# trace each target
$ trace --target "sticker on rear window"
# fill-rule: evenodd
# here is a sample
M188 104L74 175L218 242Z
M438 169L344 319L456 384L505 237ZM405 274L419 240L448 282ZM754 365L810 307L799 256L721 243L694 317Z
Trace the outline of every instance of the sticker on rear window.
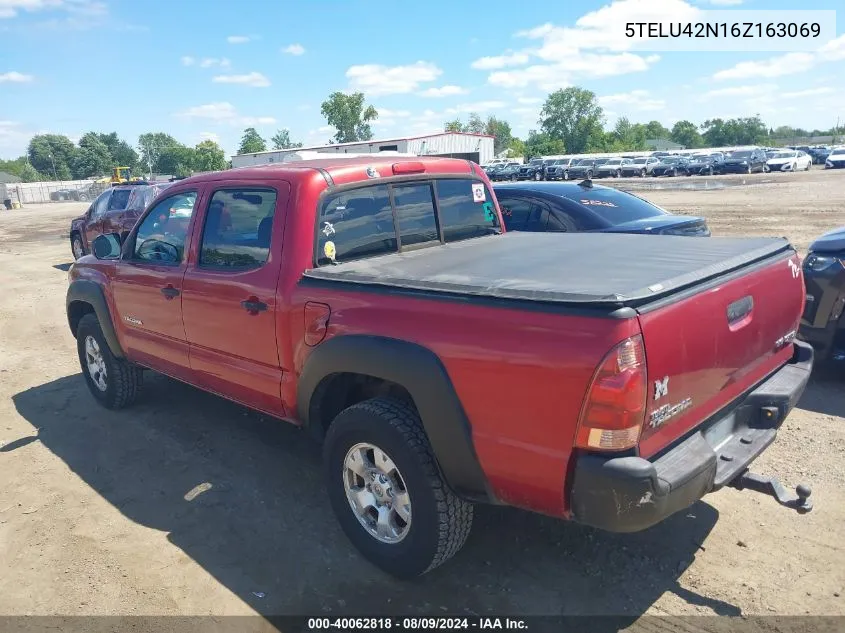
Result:
M612 207L617 208L615 207L619 206L611 202L604 201L598 200L582 199L579 201L583 204L588 205L599 206Z
M335 261L336 255L336 249L334 241L327 241L324 246L324 253L326 257L332 261Z
M484 211L486 221L493 222L495 219L495 213L491 202L487 201L483 203L482 207Z
M485 202L486 198L485 188L483 183L473 183L472 186L473 202Z

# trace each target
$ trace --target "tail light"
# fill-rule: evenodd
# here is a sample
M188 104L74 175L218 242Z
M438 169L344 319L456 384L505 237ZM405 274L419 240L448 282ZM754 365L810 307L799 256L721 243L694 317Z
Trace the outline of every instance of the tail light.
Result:
M647 393L647 375L643 341L640 334L623 341L612 349L602 361L592 380L582 409L576 434L575 446L585 449L619 451L631 448L637 444L645 417Z

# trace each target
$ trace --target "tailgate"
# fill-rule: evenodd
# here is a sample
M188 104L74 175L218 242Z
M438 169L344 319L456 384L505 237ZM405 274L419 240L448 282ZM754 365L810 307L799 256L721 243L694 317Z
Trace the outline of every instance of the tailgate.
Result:
M668 297L659 304L642 309L639 317L644 339L648 376L648 386L646 418L640 440L640 453L644 458L654 455L730 403L790 359L792 355L791 342L795 335L804 303L804 285L798 255L791 251L721 278L694 292L683 293L677 298Z

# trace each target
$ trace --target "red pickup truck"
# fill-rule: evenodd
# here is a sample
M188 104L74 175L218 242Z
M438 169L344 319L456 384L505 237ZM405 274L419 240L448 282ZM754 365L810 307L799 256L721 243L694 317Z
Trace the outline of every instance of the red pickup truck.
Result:
M748 465L767 448L805 388L812 366L812 348L794 339L805 299L799 257L786 240L602 234L504 233L497 201L482 169L465 159L370 157L258 166L196 176L174 184L155 199L128 235L104 234L70 270L66 310L85 380L93 396L108 409L126 406L138 395L146 367L300 426L323 441L328 496L344 532L369 560L398 577L417 576L443 563L461 548L471 528L474 503L506 504L618 532L643 530L725 485L762 491L800 512L810 510L809 488L791 496L776 481L749 473Z

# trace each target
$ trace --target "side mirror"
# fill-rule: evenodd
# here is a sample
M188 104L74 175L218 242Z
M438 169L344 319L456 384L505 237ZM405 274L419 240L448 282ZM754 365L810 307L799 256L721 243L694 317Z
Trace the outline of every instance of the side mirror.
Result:
M121 253L121 239L119 234L115 233L110 233L97 236L92 244L92 249L93 253L97 259L118 259Z

